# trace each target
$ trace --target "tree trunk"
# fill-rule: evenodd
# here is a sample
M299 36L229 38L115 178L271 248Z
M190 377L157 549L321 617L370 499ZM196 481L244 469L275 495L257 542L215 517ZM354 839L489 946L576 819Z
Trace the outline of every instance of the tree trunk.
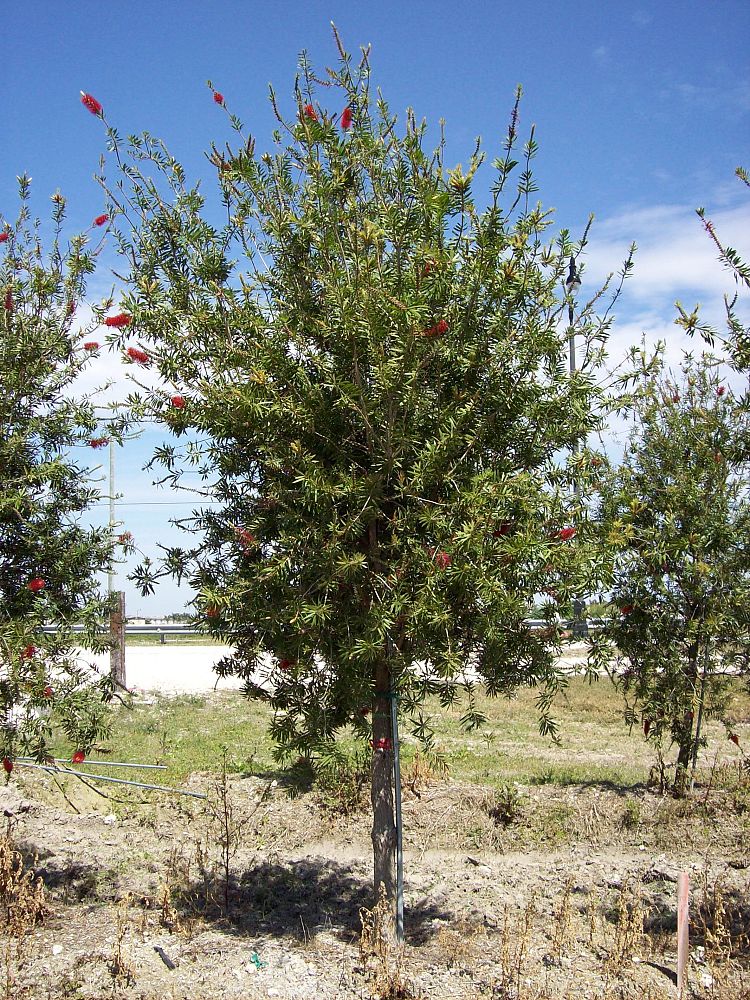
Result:
M375 898L377 902L380 883L383 884L390 911L388 933L389 937L393 937L394 927L393 914L395 910L396 894L396 830L394 814L393 749L389 693L391 689L391 676L388 662L385 656L378 665L375 672L375 694L373 702L373 744L371 798L373 811L372 839L373 849Z
M680 739L676 768L675 778L673 786L673 793L676 797L683 798L687 793L689 782L689 769L692 756L693 743L692 736L692 723L688 726L687 722L683 731L684 735Z
M693 735L694 721L692 710L685 710L677 741L679 746L674 783L672 790L674 795L681 798L686 796L690 784L689 771L694 749ZM697 642L690 647L689 653L687 677L694 691L697 683L699 646Z

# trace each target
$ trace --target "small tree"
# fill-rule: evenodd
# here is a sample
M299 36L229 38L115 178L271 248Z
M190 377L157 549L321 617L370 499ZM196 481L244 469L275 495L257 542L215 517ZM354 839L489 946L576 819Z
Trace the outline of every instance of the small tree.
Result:
M248 695L269 700L275 711L272 732L282 755L326 756L345 726L372 744L374 877L394 897L394 848L391 705L393 698L419 738L431 740L422 702L432 692L451 704L463 682L471 695L478 680L494 695L539 683L542 728L551 731L548 709L561 679L553 664L564 631L550 608L548 630L533 632L524 624L535 594L554 587L562 614L585 588L589 559L586 524L563 456L597 425L602 396L595 379L606 329L584 308L577 318L584 364L571 376L567 368L565 268L582 249L565 234L545 243L551 214L532 201L533 130L516 187L504 204L516 161L518 100L485 210L476 208L471 185L483 158L477 145L467 170L444 168L444 146L425 151L426 125L409 112L402 132L384 100L371 101L367 53L356 69L342 48L340 66L330 71L325 106L316 102L319 84L304 60L291 117L284 117L271 93L279 124L273 152L259 155L237 116L229 115L240 148L211 151L228 219L219 230L206 221L198 189L186 189L182 167L150 136L130 139L128 156L113 129L107 135L123 169L117 184L108 186L112 213L121 213L121 249L131 266L125 307L143 344L129 344L135 360L158 367L166 386L133 396L133 405L160 416L177 435L193 431L186 467L200 470L216 507L201 509L187 526L202 536L191 550L168 550L163 568L145 563L135 577L146 592L165 570L185 575L197 590L196 619L203 629L235 646L217 670L245 678ZM175 445L168 444L155 457L175 484L183 471ZM462 722L470 728L483 721L471 698Z
M607 545L614 551L611 612L603 629L592 640L592 663L599 667L615 662L615 679L627 697L627 721L632 725L640 719L646 738L660 749L667 740L678 748L672 790L681 795L687 791L690 761L694 767L705 713L721 715L727 675L747 672L750 654L750 510L747 462L739 445L744 417L735 398L718 379L715 359L687 357L676 380L661 372L646 374L633 407L634 427L620 467L615 468L609 488L603 489L598 514Z
M85 752L105 728L104 704L113 694L108 677L92 681L90 671L75 659L74 646L105 650L100 631L109 606L97 587L96 574L109 567L113 547L108 529L82 529L79 519L98 498L86 469L70 458L69 448L86 443L95 448L105 443L90 399L71 399L73 385L100 346L77 328L75 313L85 291L86 278L94 269L96 252L87 249L88 235L75 237L67 249L61 244L66 202L60 194L53 196L54 239L49 257L43 255L38 224L29 223L30 179L19 177L21 206L17 220L0 230L0 287L3 299L0 315L0 369L3 378L0 399L0 642L0 753L9 774L16 756L23 753L42 760L49 755L49 738L59 725L79 752ZM54 626L54 633L43 632L44 625Z

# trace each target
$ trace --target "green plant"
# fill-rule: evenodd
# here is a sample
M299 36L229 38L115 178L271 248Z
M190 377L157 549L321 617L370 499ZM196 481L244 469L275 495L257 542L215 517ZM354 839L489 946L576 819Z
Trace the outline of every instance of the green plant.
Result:
M591 666L609 670L625 695L627 724L642 726L645 737L656 748L661 780L667 769L662 755L671 743L677 747L672 788L678 796L688 792L700 747L705 744L705 723L709 717L721 717L727 702L727 673L746 673L750 625L750 586L746 569L750 538L750 496L747 489L750 466L739 443L747 427L742 405L718 378L716 358L685 358L680 376L666 374L661 364L646 366L631 408L636 422L621 464L612 473L608 489L602 493L597 517L603 537L613 553L611 612L591 641Z
M96 577L115 560L115 542L108 528L83 528L81 519L99 497L85 466L72 458L70 448L87 444L99 446L106 440L91 397L74 399L76 379L87 370L99 344L85 339L93 334L98 319L81 329L75 317L100 247L89 247L90 234L75 235L66 246L64 239L65 200L59 193L53 196L51 251L45 255L39 221L30 220L30 178L19 177L20 208L15 222L0 221L0 369L3 381L0 396L0 645L0 756L8 772L19 755L30 755L40 760L49 755L52 731L60 728L77 750L86 751L106 730L105 704L114 694L109 676L92 682L90 669L79 662L75 649L105 650L109 644L100 634L110 608ZM119 434L114 424L105 433ZM53 624L54 635L43 630Z
M348 752L333 745L316 763L314 774L314 788L317 800L322 809L335 815L349 816L361 811L366 805L365 792L370 780L371 768L371 755L361 748Z
M113 183L102 177L129 270L123 305L131 322L110 341L159 373L161 385L132 395L134 412L161 420L178 435L196 432L202 443L164 445L153 458L174 486L188 466L204 468L214 504L184 525L201 536L191 547L167 550L162 565L144 562L133 577L145 593L166 573L187 578L197 591L194 621L209 635L234 647L217 669L246 679L245 693L271 702L271 731L282 757L307 756L351 727L358 741L370 742L375 884L396 891L391 701L428 747L432 731L421 707L430 692L451 705L468 661L492 695L537 683L543 731L551 732L550 703L564 679L553 664L564 633L558 617L587 586L593 562L582 493L572 490L574 480L596 485L580 460L559 461L599 424L607 402L597 376L608 326L564 284L566 269L586 245L565 231L550 239L551 215L536 203L531 164L537 149L533 129L521 149L518 136L519 90L503 150L493 164L486 210L472 192L484 156L476 147L467 167L446 168L444 144L428 149L426 126L409 110L403 128L371 86L368 54L356 66L339 42L340 59L324 91L304 57L290 108L270 95L278 123L272 152L261 152L236 115L228 114L236 147L210 153L229 221L219 230L207 220L201 196L163 144L146 134L123 144L112 127L106 133L122 171ZM554 591L556 604L546 604L547 630L533 631L524 623L535 594ZM584 363L572 378L566 364L571 336L577 335ZM471 685L462 723L469 729L482 723ZM255 671L263 662L271 683L258 685ZM561 316L576 309L575 328L562 327Z
M638 828L642 821L642 810L640 802L632 798L628 798L625 803L621 821L623 827L628 830L633 830Z
M522 816L522 796L515 785L506 783L496 790L489 798L486 807L488 814L496 824L506 826L519 821Z

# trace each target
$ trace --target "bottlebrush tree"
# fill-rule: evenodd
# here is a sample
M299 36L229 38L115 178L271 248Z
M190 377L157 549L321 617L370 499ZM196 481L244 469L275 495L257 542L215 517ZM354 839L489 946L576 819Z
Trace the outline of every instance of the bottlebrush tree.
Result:
M97 447L99 424L90 398L72 399L74 384L99 349L98 342L88 338L96 324L82 331L75 319L76 306L83 298L87 277L95 268L96 248L88 249L89 234L75 237L65 249L62 240L66 201L59 193L53 197L54 238L50 254L43 255L38 223L31 223L29 211L30 185L27 177L20 177L20 213L14 222L3 221L0 233L0 367L3 387L0 396L0 621L0 755L9 774L18 755L48 758L50 739L61 729L81 754L105 731L107 702L113 694L109 677L97 679L75 658L74 647L105 650L100 631L108 611L107 598L100 593L95 575L109 567L113 546L107 529L85 529L79 520L98 498L84 467L70 458L69 448L80 444ZM55 627L53 635L43 632L45 624Z
M212 225L197 188L186 188L183 170L161 143L146 134L124 145L110 126L107 136L122 169L112 183L102 176L130 271L123 307L134 318L131 330L111 337L120 347L134 346L163 377L163 389L133 393L134 411L158 415L176 434L191 433L185 466L175 443L165 444L154 458L175 485L185 468L201 471L212 506L199 509L186 526L200 536L192 547L166 551L164 565L144 563L135 577L146 593L164 571L184 576L196 590L196 620L205 631L235 648L216 669L244 678L247 695L268 700L275 710L272 729L281 757L329 755L337 734L349 730L372 745L374 877L394 897L394 848L391 698L420 739L430 741L426 696L451 704L461 684L497 695L538 683L542 728L551 729L548 709L561 680L554 663L564 631L550 608L548 629L534 632L524 622L538 592L554 589L562 616L586 586L592 555L585 516L565 456L598 424L604 399L596 379L607 328L586 305L575 318L584 363L572 377L568 370L566 266L583 248L564 232L548 242L551 215L533 200L533 131L516 163L518 99L484 210L477 207L471 185L484 157L477 145L466 168L445 169L445 144L426 149L426 127L409 111L401 127L383 99L372 100L367 54L357 66L340 47L341 61L322 90L304 60L287 116L270 93L278 124L272 151L260 154L224 95L212 91L240 143L211 153L228 221ZM475 726L482 720L471 698L463 722Z
M642 724L645 737L662 753L666 744L676 747L672 790L680 796L688 791L690 766L704 741L702 725L707 715L722 716L729 674L747 674L750 663L750 506L748 464L741 440L747 433L747 414L729 389L718 379L716 359L687 357L677 379L662 370L645 375L632 412L635 422L623 459L601 492L597 517L609 551L613 552L611 614L592 640L592 665L602 668L615 663L614 677L626 696L628 723Z

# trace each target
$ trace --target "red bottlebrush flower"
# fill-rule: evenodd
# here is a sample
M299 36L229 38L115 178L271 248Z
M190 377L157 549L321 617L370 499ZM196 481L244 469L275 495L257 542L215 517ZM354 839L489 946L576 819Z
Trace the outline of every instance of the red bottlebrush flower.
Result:
M185 405L185 398L181 395L176 395L171 397L170 402L172 406L177 409L182 409Z
M81 91L81 102L93 115L101 115L103 110L102 106L99 101L90 94Z
M721 385L717 388L717 396L721 397L722 396L723 396L726 390L725 386Z
M131 532L127 531L117 536L117 542L122 545L125 545L133 541L133 536Z
M214 91L213 95L213 99L216 104L223 106L225 102L224 95L217 91Z
M294 665L294 661L285 658L280 660L279 661L279 668L283 671L287 671L291 669Z
M4 300L4 307L7 312L12 312L14 304L12 290L8 289L6 292Z
M72 764L79 764L85 761L85 755L82 751L78 750L73 753L71 760Z
M679 403L680 399L680 397L678 393L674 393L672 397L672 402L676 404L677 403Z
M121 328L129 326L132 321L132 317L128 314L123 312L112 316L105 318L104 325L111 328Z
M98 438L90 439L88 443L91 448L96 449L102 448L108 445L110 439L106 437L100 437Z
M423 336L431 337L443 334L449 330L449 325L446 320L442 319L437 323L421 332Z
M38 593L46 587L46 581L42 578L36 577L29 580L26 587L34 593Z
M103 214L96 217L93 222L93 225L99 227L105 225L109 221L109 217L107 214Z
M245 553L248 553L256 543L256 538L251 532L246 529L239 528L235 528L235 535L239 544Z
M0 243L2 243L6 242L9 238L9 234L7 231L4 231L0 232Z
M83 345L84 350L89 351L95 351L100 348L100 344L95 341L86 341Z
M428 260L424 264L422 270L422 276L427 277L432 271L434 267L434 263Z
M643 727L644 737L648 737L651 727L651 720L647 718L643 720Z
M37 651L34 645L28 644L23 650L21 654L21 659L32 659Z
M735 733L732 733L728 734L728 739L734 743L735 745L739 747L739 736Z
M51 699L54 693L53 689L50 685L46 685L43 691L43 694L46 699Z
M450 555L444 551L438 551L435 555L435 562L439 569L447 569L451 564L452 560Z
M566 527L558 531L556 537L561 540L566 541L572 539L577 534L576 528L572 527Z
M306 104L303 112L305 117L309 120L317 122L318 118L317 114L312 104Z
M219 616L219 611L216 606L210 605L205 609L205 615L210 618L215 618Z
M13 770L13 763L11 759L7 757L3 757L3 767L7 774L10 774Z
M145 352L138 348L133 347L129 347L126 352L127 356L133 361L142 364L147 364L150 360L149 355Z
M370 740L371 747L375 750L381 751L392 750L392 740L389 738L380 738L376 740Z
M76 310L77 306L76 301L71 301L68 306L67 312L68 316L73 316Z
M512 532L513 528L513 522L503 522L499 527L492 532L492 537L497 538L503 537L508 535Z
M621 614L626 616L631 614L635 607L631 604L626 604L621 609Z
M341 117L341 126L343 130L347 130L351 127L352 121L352 111L350 107L346 107L343 111Z

